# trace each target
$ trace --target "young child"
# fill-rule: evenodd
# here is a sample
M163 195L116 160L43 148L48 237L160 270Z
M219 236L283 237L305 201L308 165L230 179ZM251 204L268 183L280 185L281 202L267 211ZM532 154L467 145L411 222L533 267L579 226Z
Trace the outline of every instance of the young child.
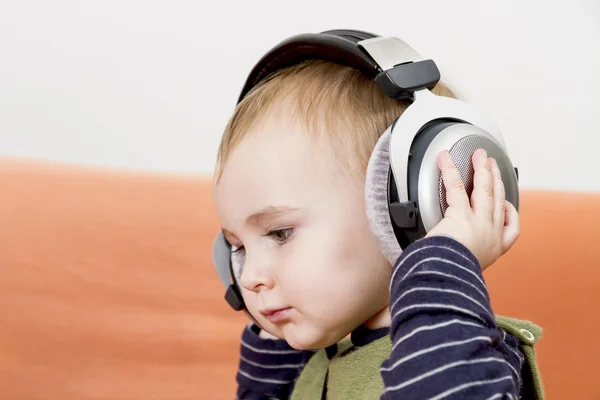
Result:
M499 399L539 398L543 396L532 348L541 331L530 322L504 319L493 314L482 272L513 245L519 234L519 214L504 198L504 188L497 165L482 150L474 153L475 184L471 199L467 195L459 174L447 152L440 153L438 165L443 174L449 207L443 220L424 238L411 244L396 261L386 259L370 230L365 211L365 176L369 157L380 135L409 104L386 97L373 81L354 69L326 61L310 60L282 70L257 86L237 107L222 137L214 180L214 200L223 233L243 267L238 277L246 307L263 329L251 322L242 333L237 395L238 399L452 399L456 398ZM441 82L433 91L437 95L453 96Z

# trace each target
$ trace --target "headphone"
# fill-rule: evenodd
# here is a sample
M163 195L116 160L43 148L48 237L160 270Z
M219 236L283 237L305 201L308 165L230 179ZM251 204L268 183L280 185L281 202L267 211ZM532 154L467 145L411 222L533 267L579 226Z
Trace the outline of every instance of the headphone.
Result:
M471 106L459 100L436 95L430 91L440 81L440 73L434 61L424 58L403 41L395 37L383 37L358 30L332 30L323 32L295 35L279 43L261 58L251 71L239 96L238 103L260 82L278 70L312 59L326 60L357 69L376 82L381 91L390 98L398 100L410 100L411 104L383 133L372 152L367 169L365 185L366 210L370 228L386 258L393 264L408 245L421 238L441 221L446 210L445 189L436 159L441 150L448 150L457 167L469 196L473 188L473 169L471 157L476 149L483 148L497 161L505 188L506 199L519 210L518 172L509 158L501 131L492 121ZM235 311L246 309L238 284L243 260L236 254L220 232L213 243L213 264L226 290L225 299ZM247 309L246 314L258 325Z

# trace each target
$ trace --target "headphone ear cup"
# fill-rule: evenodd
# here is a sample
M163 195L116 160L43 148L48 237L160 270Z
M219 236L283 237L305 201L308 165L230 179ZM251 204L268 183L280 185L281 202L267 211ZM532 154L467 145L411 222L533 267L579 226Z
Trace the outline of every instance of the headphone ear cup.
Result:
M432 124L422 130L415 139L411 148L412 156L408 171L409 179L409 196L416 201L420 216L415 234L411 239L413 241L423 236L437 225L443 218L447 208L446 191L437 163L439 152L443 150L448 150L455 164L463 182L467 193L470 198L473 188L474 169L472 163L472 155L476 150L481 148L486 150L489 157L496 158L505 188L506 199L518 209L519 199L519 193L517 177L510 158L502 146L491 134L476 126L464 122L448 121L442 120Z
M216 236L213 243L212 254L212 259L213 265L225 289L229 286L231 280L230 275L230 270L231 248L220 231Z
M376 240L384 256L393 264L394 264L402 252L402 250L394 233L390 216L388 204L388 180L390 168L389 148L391 129L388 129L382 134L373 150L367 167L365 183L365 201L366 213L370 229Z
M505 199L511 203L519 211L519 192L517 171L507 153L491 139L482 135L471 135L465 137L453 144L449 151L451 157L454 161L460 174L467 193L470 197L472 193L474 184L474 167L472 163L472 156L477 149L481 148L485 149L489 156L496 160L500 172L504 187L505 193ZM446 189L440 174L438 185L438 189L440 205L443 216L448 208L446 196Z

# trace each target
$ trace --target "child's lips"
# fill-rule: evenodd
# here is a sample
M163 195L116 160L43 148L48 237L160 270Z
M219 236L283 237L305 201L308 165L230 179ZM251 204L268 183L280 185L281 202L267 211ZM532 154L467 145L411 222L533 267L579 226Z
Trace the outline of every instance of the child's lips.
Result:
M290 306L285 308L275 309L267 309L259 311L270 321L268 322L275 323L280 322L288 318L291 310Z

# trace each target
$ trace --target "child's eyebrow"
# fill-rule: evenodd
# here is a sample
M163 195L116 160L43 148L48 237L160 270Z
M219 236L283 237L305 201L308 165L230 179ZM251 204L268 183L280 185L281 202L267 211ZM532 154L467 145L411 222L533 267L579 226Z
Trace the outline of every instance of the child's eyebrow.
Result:
M245 223L247 225L256 225L266 220L271 220L285 215L294 212L299 211L302 209L285 206L268 206L247 217Z

